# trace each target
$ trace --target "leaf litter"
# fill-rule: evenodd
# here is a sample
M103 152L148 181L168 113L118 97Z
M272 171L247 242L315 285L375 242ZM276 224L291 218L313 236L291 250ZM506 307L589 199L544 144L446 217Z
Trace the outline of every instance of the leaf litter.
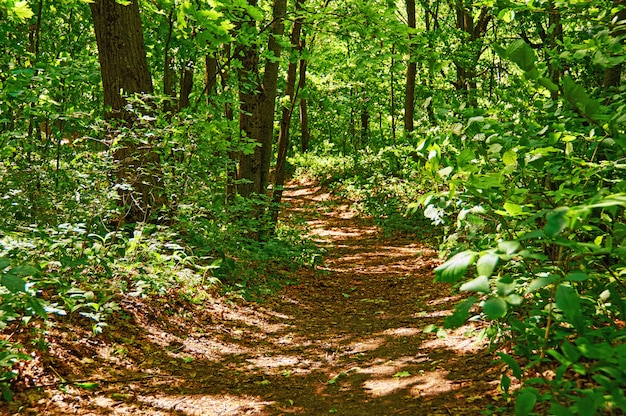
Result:
M299 270L296 285L287 286L258 304L216 294L199 306L184 301L175 294L143 299L121 296L122 312L113 316L104 334L95 337L86 322L59 320L49 329L45 341L49 347L21 370L15 402L0 406L0 414L85 415L318 415L475 415L499 400L498 386L499 372L490 364L494 357L477 335L482 328L479 321L447 333L435 330L459 301L448 284L434 282L434 269L440 265L436 252L407 234L384 235L369 218L362 218L346 203L311 181L290 182L284 194L288 206L281 215L307 220L312 237L327 250L323 265Z

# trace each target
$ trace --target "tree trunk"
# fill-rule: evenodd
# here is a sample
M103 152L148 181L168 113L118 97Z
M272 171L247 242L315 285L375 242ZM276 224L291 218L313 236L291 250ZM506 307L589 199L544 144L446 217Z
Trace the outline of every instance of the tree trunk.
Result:
M409 31L409 60L407 68L404 113L404 125L405 133L409 134L414 131L415 98L415 90L417 67L412 51L413 47L412 43L413 33L416 27L416 13L415 0L405 0Z
M134 124L134 115L125 108L126 96L134 94L151 94L153 90L151 76L148 67L145 50L139 9L137 0L132 0L128 6L122 6L114 0L97 0L90 4L98 49L103 88L104 104L107 109L105 117L111 120L117 120L129 127ZM123 185L120 191L121 203L127 209L121 221L137 222L148 220L155 211L168 204L164 190L160 166L160 157L146 137L141 137L140 140L124 140L114 152L113 156L118 166L116 173L118 184Z
M260 76L258 68L259 52L255 46L246 46L243 51L242 68L239 72L240 84L242 89L240 93L241 110L240 115L240 131L258 144L252 154L244 154L240 155L239 178L249 181L238 186L239 193L245 197L255 194L264 195L267 189L272 149L274 113L281 46L277 39L284 34L284 18L286 11L286 0L274 0L272 32L268 43L268 48L273 58L266 61L262 83L257 83ZM250 0L249 5L256 6L255 0Z
M456 26L467 34L467 41L471 44L470 48L475 47L476 41L483 37L487 30L488 25L491 20L492 16L488 8L483 6L476 21L474 21L472 10L466 8L462 0L457 0L455 4L457 19ZM475 62L479 60L482 53L481 49L470 51L474 54L471 57L474 63L470 66L460 62L455 63L457 70L457 78L455 86L458 91L463 91L467 96L467 102L471 105L476 105L476 101L475 94L477 86L476 79L477 75Z
M207 106L211 103L212 97L215 92L216 84L217 86L218 66L218 60L216 56L211 56L207 55L205 63L205 80L206 102Z
M181 71L179 90L178 111L179 111L190 106L190 100L189 98L193 88L193 62L189 61Z
M553 57L548 64L549 65L550 77L552 81L555 85L560 85L561 72L562 72L560 65L556 57L559 55L561 47L559 44L563 45L563 30L560 11L556 7L554 1L550 0L548 9L549 17L550 48L554 57ZM551 97L554 101L558 99L558 90L551 91Z
M163 93L165 97L164 108L164 112L171 114L174 108L176 108L175 73L170 45L173 32L173 13L175 9L173 5L168 17L168 32L164 48L163 77Z
M278 206L282 199L283 189L286 177L286 161L289 144L289 138L291 118L296 102L296 72L298 64L297 56L292 56L289 62L286 81L285 94L289 99L288 105L283 107L281 115L280 126L278 141L278 149L275 172L275 178L273 190L270 220L273 226L277 225L279 211ZM302 23L302 18L298 16L294 22L290 38L291 47L293 52L301 52L301 45L300 38ZM300 11L304 0L296 0L296 14Z
M620 8L616 15L612 18L611 28L613 29L612 37L620 37L626 34L626 30L623 29L623 23L620 29L616 27L626 19L626 0L614 0L613 3L614 8ZM605 90L611 90L620 86L621 82L621 76L623 68L623 64L621 63L614 66L606 68L604 72L603 83Z
M306 153L309 150L310 134L308 118L308 110L306 97L299 98L299 116L301 139L301 149L302 153ZM299 76L298 87L299 91L303 91L306 86L306 75L307 61L300 57L299 66ZM305 48L305 41L303 38L299 47L301 51Z

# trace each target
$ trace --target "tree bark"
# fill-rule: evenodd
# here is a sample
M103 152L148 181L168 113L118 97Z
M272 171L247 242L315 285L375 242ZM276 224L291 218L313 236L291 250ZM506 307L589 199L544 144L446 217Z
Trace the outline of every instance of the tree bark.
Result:
M302 153L306 153L309 149L310 136L310 132L308 118L308 109L306 96L299 99L299 116L301 140L301 149ZM306 86L306 78L307 60L301 57L299 61L299 73L298 90L303 91ZM299 47L301 51L305 49L305 41L303 38Z
M286 161L289 144L289 139L291 119L296 101L296 73L298 65L298 61L297 56L292 56L289 62L286 81L285 94L289 99L288 105L283 107L281 115L276 164L275 173L275 178L273 190L270 220L273 226L277 225L279 211L278 206L282 199L283 189L286 177ZM298 16L294 21L290 38L291 47L294 55L301 53L301 44L300 39L302 23L302 18ZM296 14L300 11L304 0L296 0Z
M105 112L105 117L130 127L134 124L134 115L126 109L126 97L135 94L151 94L153 90L151 75L147 63L139 9L137 0L132 0L128 6L122 6L114 0L97 0L90 4L98 49L98 53L102 78ZM145 136L137 140L123 140L113 154L117 166L116 175L120 190L121 203L126 210L120 221L136 222L147 221L156 210L167 205L167 200L163 187L159 154L153 150L153 145ZM141 130L135 129L136 133L141 134Z
M406 79L404 115L404 125L405 133L409 134L414 131L415 97L415 89L417 69L417 65L412 52L413 46L411 41L413 37L412 31L414 31L416 27L416 11L415 0L405 0L406 6L408 29L409 27L409 60L407 68Z
M483 37L487 30L488 25L492 18L491 13L487 7L483 7L475 22L471 8L468 10L462 0L457 0L455 4L457 19L456 26L467 34L467 39L470 43L474 43L478 40ZM467 95L467 100L468 104L473 105L477 104L474 96L477 87L476 80L476 70L475 65L467 66L461 63L455 63L457 70L457 78L455 86L458 91L464 91ZM478 61L482 52L480 49L474 52L473 60Z
M239 71L240 89L240 131L257 144L252 154L241 154L239 162L239 179L246 179L248 183L238 184L238 191L243 197L248 197L254 194L264 195L267 189L272 149L274 114L280 54L281 48L278 38L284 34L284 16L286 12L286 0L274 0L273 21L268 47L272 57L266 61L262 80L259 84L259 52L255 45L248 45L243 49L242 67ZM256 6L255 0L250 0L249 5Z
M193 87L193 73L194 75L193 66L194 66L192 61L189 61L181 71L179 87L178 112L179 111L190 106L190 97Z
M604 72L603 83L605 90L608 90L619 87L621 83L621 76L623 68L623 64L619 64L608 68L606 68ZM613 7L621 7L612 20L611 27L613 30L612 36L617 37L623 36L626 32L623 28L623 23L620 30L615 28L626 19L626 0L613 0Z

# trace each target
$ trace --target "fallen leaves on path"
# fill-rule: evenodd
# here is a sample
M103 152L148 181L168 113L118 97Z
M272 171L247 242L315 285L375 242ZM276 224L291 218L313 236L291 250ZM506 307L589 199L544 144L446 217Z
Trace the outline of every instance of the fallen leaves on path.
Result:
M458 301L447 285L433 283L433 270L439 263L435 252L408 235L386 237L367 219L360 218L349 206L312 182L291 183L284 196L290 207L282 214L306 219L312 237L327 249L324 263L314 269L301 269L297 285L288 286L262 303L251 303L218 297L196 306L168 297L146 299L122 298L123 312L112 321L106 333L97 337L78 325L60 321L50 330L48 351L42 355L33 376L34 383L48 387L24 388L8 408L8 413L57 415L66 414L91 415L326 415L476 415L497 396L498 375L491 372L491 357L477 340L478 324L452 331L445 337L423 331L429 325L440 325Z

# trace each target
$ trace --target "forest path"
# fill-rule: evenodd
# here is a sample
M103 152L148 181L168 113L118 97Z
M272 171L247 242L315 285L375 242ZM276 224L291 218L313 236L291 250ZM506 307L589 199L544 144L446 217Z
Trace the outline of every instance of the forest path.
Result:
M115 320L103 336L91 337L87 329L56 327L51 335L49 355L41 359L53 385L44 391L32 389L18 395L18 402L10 407L24 414L139 415L323 415L332 414L356 416L409 415L478 415L495 397L498 375L490 371L491 357L477 345L474 327L466 326L443 337L422 332L428 324L440 324L459 299L450 297L449 286L433 283L433 268L438 264L434 252L410 237L385 237L368 219L360 219L348 204L333 197L324 189L310 182L290 182L284 200L291 206L282 213L308 222L313 237L326 249L323 266L300 272L297 285L287 286L263 303L248 303L217 298L192 309L188 303L166 297L149 302L128 297L121 302L128 318ZM69 380L98 381L97 391L89 391L70 384L59 390L57 375Z

